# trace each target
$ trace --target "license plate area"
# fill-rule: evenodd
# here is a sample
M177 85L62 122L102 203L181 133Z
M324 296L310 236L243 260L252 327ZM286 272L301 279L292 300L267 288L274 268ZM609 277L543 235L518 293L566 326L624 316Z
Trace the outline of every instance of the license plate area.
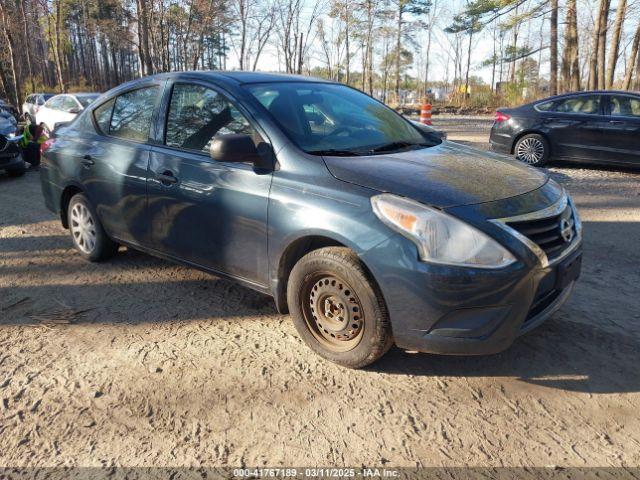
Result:
M579 278L581 272L582 254L580 253L564 260L558 266L556 272L556 289L563 289L571 283Z

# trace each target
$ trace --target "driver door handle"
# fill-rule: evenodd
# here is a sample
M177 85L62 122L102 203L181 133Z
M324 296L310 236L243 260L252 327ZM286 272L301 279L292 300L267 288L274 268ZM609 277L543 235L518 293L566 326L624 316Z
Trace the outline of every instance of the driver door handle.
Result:
M157 180L164 185L169 186L178 182L178 180L174 175L172 171L166 170L167 171L158 172L156 175Z
M84 167L88 168L95 164L95 162L90 155L87 154L82 157L82 161L81 162Z

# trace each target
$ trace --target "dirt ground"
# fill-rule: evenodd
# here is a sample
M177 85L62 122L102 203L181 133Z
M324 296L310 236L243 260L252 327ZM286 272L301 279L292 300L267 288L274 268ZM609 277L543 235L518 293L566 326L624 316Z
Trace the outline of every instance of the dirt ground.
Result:
M125 249L111 262L90 265L73 252L68 234L43 204L36 171L16 180L0 174L0 466L375 466L640 466L640 172L555 165L549 172L572 193L584 221L584 273L569 303L542 327L517 341L507 352L490 357L468 358L413 354L395 349L368 370L349 371L318 358L300 341L289 318L276 313L272 300L232 283ZM452 138L485 147L489 122L441 122Z

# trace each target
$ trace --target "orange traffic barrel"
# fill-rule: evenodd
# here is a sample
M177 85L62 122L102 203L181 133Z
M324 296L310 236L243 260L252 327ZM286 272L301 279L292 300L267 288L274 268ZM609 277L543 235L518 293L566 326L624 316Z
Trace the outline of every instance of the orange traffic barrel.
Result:
M432 125L431 116L432 118L432 106L430 103L426 103L422 105L420 115L420 123L427 125Z

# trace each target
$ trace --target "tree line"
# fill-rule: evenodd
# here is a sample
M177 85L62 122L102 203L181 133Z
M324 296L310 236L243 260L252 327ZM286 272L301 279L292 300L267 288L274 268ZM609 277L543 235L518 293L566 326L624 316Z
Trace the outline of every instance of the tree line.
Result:
M392 103L402 103L439 87L465 101L476 91L487 91L490 96L510 91L519 100L530 88L539 94L586 89L640 89L640 0L457 0L448 3L443 0L0 0L0 94L18 106L29 92L81 90L102 91L130 79L165 71L212 69L262 70L314 75L347 83ZM485 72L483 80L475 73Z

